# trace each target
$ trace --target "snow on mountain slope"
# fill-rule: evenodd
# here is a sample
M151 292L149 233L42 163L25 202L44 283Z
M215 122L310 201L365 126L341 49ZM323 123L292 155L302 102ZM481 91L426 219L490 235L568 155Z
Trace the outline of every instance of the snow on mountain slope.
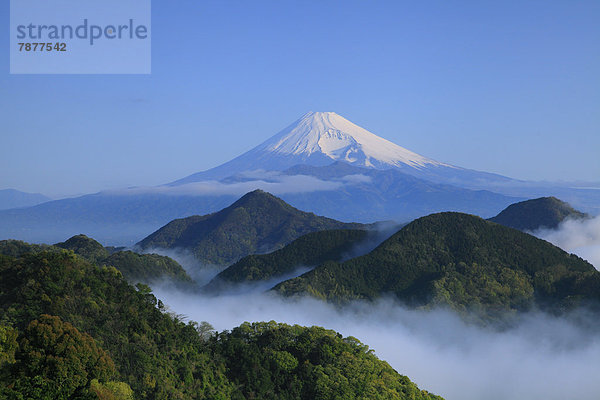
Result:
M354 166L371 168L376 170L397 169L407 174L436 183L450 184L471 189L487 189L516 182L514 180L495 174L466 169L436 161L413 152L378 136L332 112L309 112L286 128L256 147L238 157L217 167L194 174L169 184L170 186L210 180L219 180L252 171L282 171L297 165L326 166L336 162L343 162Z
M445 165L403 148L364 129L333 112L309 112L296 122L259 146L260 150L280 155L290 155L308 157L317 152L328 157L333 161L344 161L352 164L380 169L400 166L403 164L417 168L421 168L430 165Z
M333 112L309 112L277 134L256 147L236 158L215 168L194 174L172 183L176 185L204 180L221 179L246 171L263 170L281 171L298 164L318 166L328 165L336 161L342 161L353 165L381 169L397 168L418 171L430 168L439 169L439 167L453 169L458 168L447 164L441 163L410 151L374 134Z

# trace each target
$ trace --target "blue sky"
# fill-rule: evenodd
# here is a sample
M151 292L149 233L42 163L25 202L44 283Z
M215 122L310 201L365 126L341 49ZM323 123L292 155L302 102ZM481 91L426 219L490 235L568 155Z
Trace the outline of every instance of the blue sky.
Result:
M431 158L465 167L526 179L600 181L600 1L435 1L419 2L397 1L245 1L153 0L152 75L9 75L9 6L6 0L0 6L0 114L2 129L0 152L0 187L57 195L82 193L133 185L153 185L171 181L229 160L270 137L308 111L334 111L378 135Z

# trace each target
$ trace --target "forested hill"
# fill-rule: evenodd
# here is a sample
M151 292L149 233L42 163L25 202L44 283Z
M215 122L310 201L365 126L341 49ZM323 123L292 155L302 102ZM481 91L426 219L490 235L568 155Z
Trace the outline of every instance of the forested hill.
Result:
M93 264L70 251L42 251L15 257L0 255L0 398L15 399L338 399L440 399L419 389L406 377L398 374L386 363L377 359L367 347L354 338L343 338L335 332L316 327L308 328L272 323L244 324L230 332L214 333L207 323L186 323L166 311L147 286L140 284L135 288L128 284L117 269Z
M304 235L277 251L267 254L246 256L217 275L204 289L208 291L215 291L230 288L236 285L268 280L284 276L304 267L312 267L327 261L342 261L343 256L349 256L353 249L368 238L369 232L362 230L329 230L314 232Z
M494 217L489 220L503 225L524 231L534 231L543 228L548 228L552 229L557 228L560 223L566 219L583 219L588 215L575 209L568 204L554 197L543 197L513 204L509 206Z
M180 264L168 257L155 254L140 254L130 251L126 251L119 249L108 249L95 240L84 235L76 235L64 242L58 243L52 246L46 245L31 244L15 240L6 240L0 241L0 254L17 257L27 253L45 251L59 251L63 249L71 250L76 254L91 262L101 265L110 265L118 269L126 279L133 283L151 283L161 280L168 279L178 284L189 285L195 284Z
M473 311L486 318L494 318L499 315L536 308L559 310L600 299L600 273L589 263L531 235L487 221L475 216L458 213L440 213L421 218L410 223L370 253L342 263L328 262L299 277L281 283L273 289L284 295L306 294L336 302L342 302L353 299L373 299L387 295L392 295L414 307L445 305L460 311Z
M263 253L279 249L302 235L312 232L329 229L364 229L366 225L354 223L345 223L298 210L276 197L259 189L245 195L230 206L216 213L202 216L195 216L174 220L138 243L142 249L152 249L157 248L170 249L177 248L190 250L199 261L215 264L228 265L250 254Z

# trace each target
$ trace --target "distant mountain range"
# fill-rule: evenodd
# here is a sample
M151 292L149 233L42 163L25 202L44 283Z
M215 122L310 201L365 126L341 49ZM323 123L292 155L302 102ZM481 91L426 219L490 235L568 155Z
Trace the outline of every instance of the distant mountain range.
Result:
M25 209L0 210L0 238L14 238L35 242L52 242L83 232L98 239L107 244L118 245L131 245L174 219L214 212L226 207L246 192L258 188L273 190L284 200L296 208L344 221L370 223L380 220L395 220L399 222L407 222L414 218L434 212L450 210L474 213L487 217L491 217L510 204L520 199L487 191L471 190L449 185L436 184L395 170L376 170L351 166L340 161L325 167L297 166L260 181L238 174L217 183L222 191L196 195L189 186L202 185L202 183L186 185L182 187L152 188L147 192L132 190L117 192L108 192L49 202Z
M4 189L0 191L0 210L3 210L15 208L20 208L34 206L51 200L50 198L44 195L37 193L28 193L20 191L13 189Z
M354 166L338 161L331 165L319 167L304 165L298 165L281 172L285 176L302 176L313 177L321 181L339 183L337 190L291 193L281 194L282 199L299 208L342 220L352 220L360 222L370 222L378 220L395 220L399 222L407 222L415 218L436 212L449 210L472 213L483 216L491 216L521 198L501 195L487 190L473 190L447 184L436 183L410 175L398 169L380 170ZM234 180L235 176L228 179Z
M379 220L406 222L418 217L442 211L455 211L475 214L486 218L493 217L510 204L533 197L556 196L587 212L600 213L600 190L520 181L494 174L466 169L440 162L415 153L375 135L334 113L311 112L252 150L222 165L161 186L107 191L74 198L52 201L26 208L0 211L0 238L13 238L37 242L52 242L83 232L106 244L131 245L174 219L216 212L251 190L261 189L277 195L294 207L342 221L369 223Z
M548 182L531 182L515 179L492 173L468 169L434 160L411 151L374 134L333 112L309 112L281 131L249 151L217 167L191 175L171 183L172 187L212 180L221 181L233 176L245 175L257 180L261 175L256 171L287 171L297 166L328 167L336 162L360 168L378 171L393 170L423 180L430 184L434 183L466 189L491 191L502 195L520 199L548 196L556 196L586 210L600 213L600 184L590 187L579 187L573 184L560 184ZM491 205L482 216L500 211ZM473 205L468 202L461 206L467 208ZM291 198L285 199L294 205ZM432 207L428 212L435 212ZM436 211L451 210L447 208Z

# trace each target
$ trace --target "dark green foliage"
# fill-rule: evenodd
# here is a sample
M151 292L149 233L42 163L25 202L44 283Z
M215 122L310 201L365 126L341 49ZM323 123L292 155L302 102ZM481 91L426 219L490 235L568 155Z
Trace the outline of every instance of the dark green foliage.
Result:
M25 330L31 321L38 319L44 314L57 316L93 337L101 348L105 350L114 361L118 375L116 380L128 383L134 391L137 399L186 398L210 398L209 393L228 393L231 389L226 377L222 373L223 367L216 364L204 348L204 344L194 325L184 323L160 311L157 307L157 301L147 286L139 285L140 290L136 290L128 284L114 267L100 267L90 264L70 251L29 254L17 259L1 256L0 261L0 325L11 326L21 331ZM204 396L194 397L198 391L203 391Z
M120 270L123 274L125 278L131 281L138 281L148 283L164 278L169 278L175 281L187 283L192 283L192 280L182 267L175 261L168 257L155 254L139 254L132 251L119 250L117 251L109 251L113 248L106 248L96 241L84 235L78 235L71 238L65 242L56 244L55 246L67 249L72 250L77 254L92 262L102 265L111 265Z
M18 334L17 330L5 325L0 325L0 371L4 370L8 364L14 363L15 359L15 353L18 347L17 340Z
M572 208L569 204L554 197L543 197L512 204L490 220L499 224L524 231L534 231L541 228L548 228L555 229L564 220L568 218L580 219L588 217L587 215Z
M119 247L113 246L105 246L105 249L110 253L108 254L113 254L120 251L124 251L128 249L127 248L123 246L117 246Z
M70 251L62 250L26 254L19 258L0 256L0 398L19 399L31 398L74 399L131 399L130 386L135 399L372 399L439 399L421 390L368 351L367 347L352 338L344 339L336 333L319 328L292 327L273 323L248 325L215 335L209 324L185 323L165 311L146 285L138 284L136 289L127 283L116 268L94 265Z
M218 274L205 288L209 290L215 290L227 284L231 284L267 280L288 274L300 267L314 266L327 261L341 261L343 256L347 255L355 246L367 237L368 232L363 230L327 230L307 234L295 240L283 248L268 254L247 256Z
M54 246L73 251L84 258L92 262L97 262L106 259L110 253L99 242L84 235L80 234L69 238L67 241L55 244Z
M329 229L359 229L365 226L361 224L344 223L298 210L271 194L258 190L244 196L230 206L216 213L203 216L195 216L174 220L138 243L142 249L165 248L181 248L191 250L196 258L203 262L224 265L230 264L249 254L261 253L278 249L306 233Z
M168 278L179 284L190 285L194 282L180 265L174 260L168 257L155 254L140 254L129 251L125 251L120 248L105 248L97 241L84 235L76 235L64 242L51 246L45 245L29 244L21 241L11 240L0 241L0 254L16 257L32 252L69 250L91 262L101 265L111 265L118 269L128 281L151 283L160 279Z
M470 215L457 213L440 213L421 218L409 224L368 254L342 263L328 262L301 276L281 283L274 289L285 295L306 294L334 301L346 301L352 299L374 299L383 295L390 294L413 306L447 305L459 311L468 310L477 312L485 319L512 312L526 310L534 306L556 309L573 306L584 301L597 301L600 296L600 273L589 263L533 236Z
M98 263L114 266L122 272L126 279L133 281L137 281L151 283L158 279L169 278L175 282L186 283L193 283L193 281L181 266L174 260L168 257L155 254L139 254L132 251L119 251L109 256Z
M56 251L57 249L55 247L43 244L33 244L27 243L23 241L17 240L0 240L0 254L7 256L16 257L20 257L25 254L29 253L45 251Z

